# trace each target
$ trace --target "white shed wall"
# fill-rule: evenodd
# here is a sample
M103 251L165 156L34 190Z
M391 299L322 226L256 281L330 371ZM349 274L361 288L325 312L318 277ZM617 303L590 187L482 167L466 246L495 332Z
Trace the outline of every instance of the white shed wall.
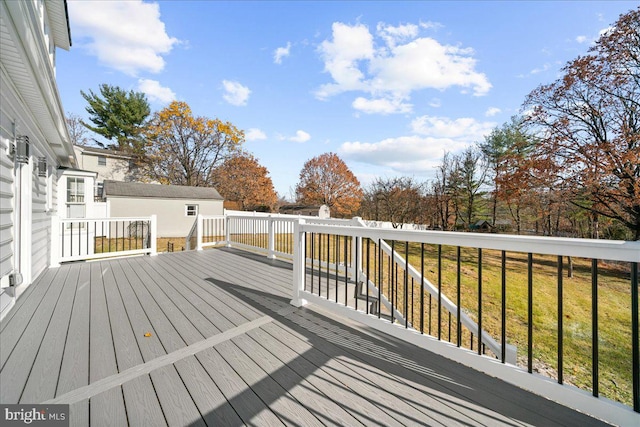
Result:
M186 237L197 218L194 216L186 216L186 205L198 205L198 213L205 215L223 215L223 200L173 199L129 198L108 196L107 199L109 214L110 217L146 217L156 214L158 219L158 237Z

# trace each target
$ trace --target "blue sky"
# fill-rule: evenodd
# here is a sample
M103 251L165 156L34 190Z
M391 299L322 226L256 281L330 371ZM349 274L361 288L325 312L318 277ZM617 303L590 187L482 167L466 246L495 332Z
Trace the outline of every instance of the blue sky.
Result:
M635 1L489 1L408 1L163 1L67 0L73 46L69 52L57 52L57 79L64 110L86 118L86 103L79 93L106 83L146 93L155 112L175 99L189 103L195 115L229 121L247 133L245 147L268 169L278 194L290 197L304 162L324 152L337 152L365 186L377 177L411 176L421 181L431 179L445 151L459 152L519 112L527 94L541 84L550 83L560 76L560 68L568 61L586 52L598 35L616 21L619 15L639 6Z

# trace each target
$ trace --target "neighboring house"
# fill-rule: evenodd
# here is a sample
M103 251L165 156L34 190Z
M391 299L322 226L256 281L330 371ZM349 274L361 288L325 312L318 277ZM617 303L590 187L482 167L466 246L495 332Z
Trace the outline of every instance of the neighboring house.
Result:
M103 196L103 181L108 180L130 182L139 180L138 168L135 162L134 157L121 151L78 145L73 145L79 168L96 172L97 176L95 184L94 195L96 199L101 200Z
M16 297L49 265L51 253L50 245L51 215L55 214L58 206L56 172L59 166L75 168L75 157L68 133L55 79L55 66L56 48L69 49L71 45L66 0L40 0L22 1L0 0L0 207L0 319L15 302Z
M330 210L328 206L323 204L319 206L297 205L284 205L279 208L279 213L284 214L292 215L313 216L318 217L323 219L330 218Z
M156 214L158 220L157 231L159 237L186 237L194 223L198 214L209 215L223 215L223 199L214 188L122 182L107 180L104 183L104 196L106 200L107 217L146 217Z

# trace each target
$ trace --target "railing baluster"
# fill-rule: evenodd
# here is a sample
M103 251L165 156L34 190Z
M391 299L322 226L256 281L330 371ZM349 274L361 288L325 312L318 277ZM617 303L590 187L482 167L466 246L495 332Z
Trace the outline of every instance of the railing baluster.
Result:
M532 373L533 369L533 274L532 270L533 266L533 254L528 252L527 260L527 281L528 287L527 320L528 325L527 340L527 346L528 364L527 368L529 373Z
M563 384L563 316L563 256L557 256L557 283L558 315L558 338L557 336L558 341L557 345L558 349L557 360L558 382L559 384Z
M382 304L381 303L381 296L383 283L382 274L383 261L382 254L382 239L378 239L378 303L377 301L378 307L377 306L378 316L379 320L381 317Z
M639 311L639 294L638 289L639 285L638 262L633 262L631 265L631 316L632 320L631 324L632 330L632 369L633 407L635 412L640 412L640 324L638 311Z
M335 278L335 301L337 304L338 300L338 282L339 274L340 240L340 235L336 235L335 238L335 261L336 265Z
M368 315L370 311L369 302L369 298L368 283L370 276L370 239L367 238L366 253L366 275L365 282L366 282L364 287L366 294L366 312Z
M404 308L405 324L405 328L408 328L408 321L409 317L408 308L408 270L409 262L408 257L409 249L408 251L409 246L408 241L405 241L405 257L404 280Z
M506 251L503 250L501 254L501 294L502 298L501 305L501 359L502 363L506 363L506 348L507 344L506 339Z
M424 332L424 243L421 243L421 259L420 282L420 291L421 289L420 296L420 333L423 334Z
M441 318L442 298L442 245L438 245L438 258L437 269L438 291L438 299L437 303L438 311L437 315L438 329L438 340L441 340L442 330L441 332L442 322Z
M599 397L599 365L598 324L598 259L592 259L591 276L592 274L592 393L594 397Z
M457 341L457 347L461 347L462 337L462 333L461 310L461 247L457 245L456 258L456 271L457 303Z
M330 298L329 294L330 292L330 267L330 241L331 235L327 233L327 254L326 252L327 257L327 261L326 288L326 297L328 301Z
M478 247L478 353L480 356L483 352L482 333L482 249Z
M348 244L349 236L345 236L344 245L344 260L345 269L344 284L344 288L345 306L349 305L348 304L348 291L347 287L348 283L348 269L349 271L348 264Z
M354 296L355 294L355 299L354 303L356 312L358 309L358 271L360 266L358 261L359 259L359 241L360 237L354 237L355 247L354 258L354 279L355 289Z
M395 252L395 240L391 240L391 253L389 256L389 286L390 284L389 290L390 294L391 312L391 323L394 323L394 287L393 266L394 262L393 255Z
M314 256L315 238L315 233L312 232L311 235L310 249L311 267L311 288L310 292L314 294L314 268L315 260Z
M322 256L323 252L322 249L323 237L321 233L319 233L318 236L318 296L321 296L322 273Z

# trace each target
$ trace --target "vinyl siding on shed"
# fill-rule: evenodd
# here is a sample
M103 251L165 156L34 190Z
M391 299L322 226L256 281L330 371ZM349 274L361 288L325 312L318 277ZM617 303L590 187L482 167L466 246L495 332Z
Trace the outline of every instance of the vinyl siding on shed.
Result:
M108 196L109 217L148 217L155 214L158 220L158 237L186 237L195 221L196 216L186 216L185 211L186 205L198 205L198 213L205 215L223 215L223 200L173 199L141 198L131 198Z

